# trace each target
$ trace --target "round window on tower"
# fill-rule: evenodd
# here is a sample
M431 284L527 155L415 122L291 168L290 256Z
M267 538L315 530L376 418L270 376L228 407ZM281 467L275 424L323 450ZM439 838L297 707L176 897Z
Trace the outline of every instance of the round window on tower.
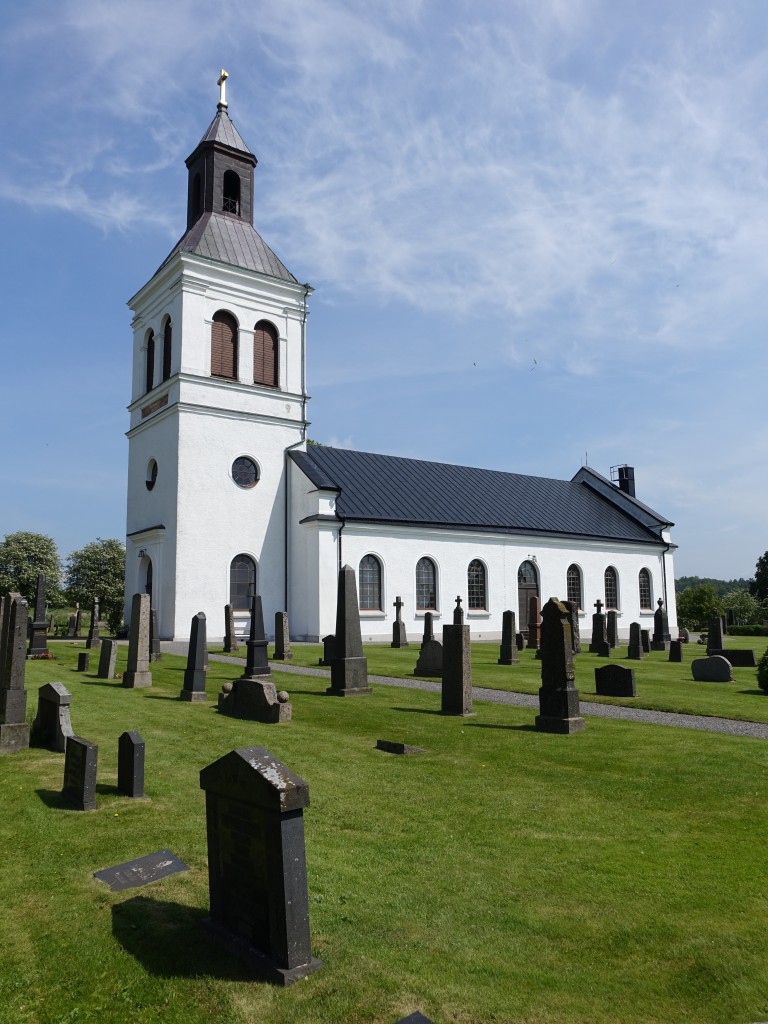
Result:
M147 468L146 479L145 481L147 490L151 491L154 487L157 479L158 471L158 466L156 460L150 459Z
M234 482L241 488L251 488L256 485L259 479L259 472L256 464L250 457L242 456L234 460L231 471Z

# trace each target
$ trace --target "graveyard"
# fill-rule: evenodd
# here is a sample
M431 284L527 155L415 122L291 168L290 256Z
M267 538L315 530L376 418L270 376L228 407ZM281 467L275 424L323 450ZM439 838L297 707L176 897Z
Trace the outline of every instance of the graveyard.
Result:
M768 941L765 936L764 842L767 789L764 740L585 716L585 731L567 737L535 730L536 709L474 700L472 718L441 714L441 693L376 684L375 674L412 679L419 648L365 645L372 694L341 700L326 694L330 677L272 670L274 685L288 692L294 715L278 724L243 720L217 710L218 692L243 675L243 665L208 661L204 700L181 700L189 661L169 654L150 664L151 686L125 686L128 648L117 648L116 679L99 679L93 650L88 671L76 670L87 639L51 643L54 660L26 662L30 721L40 686L56 682L67 688L72 731L99 749L93 810L77 810L63 793L64 754L34 746L0 759L4 812L0 826L3 971L0 976L1 1019L25 1022L80 1020L157 1022L393 1022L419 1010L432 1022L757 1021L768 1016ZM304 810L311 952L324 966L286 989L258 981L241 962L218 946L203 925L209 906L205 800L199 773L229 751L261 745L309 784L309 805ZM751 669L734 668L732 683L693 683L690 667L703 648L689 643L677 665L661 650L629 663L621 646L606 660L586 651L575 658L575 683L583 700L768 721L768 705ZM534 650L520 650L518 665L499 665L499 644L473 644L473 685L535 694L542 682ZM186 868L138 888L113 893L94 873L159 851L169 851ZM139 733L145 745L144 797L132 799L117 791L119 739L126 731ZM594 669L613 663L633 666L638 689L636 698L596 697ZM292 667L317 667L321 646L292 645ZM379 740L421 749L404 757L376 747ZM759 655L768 641L749 638Z

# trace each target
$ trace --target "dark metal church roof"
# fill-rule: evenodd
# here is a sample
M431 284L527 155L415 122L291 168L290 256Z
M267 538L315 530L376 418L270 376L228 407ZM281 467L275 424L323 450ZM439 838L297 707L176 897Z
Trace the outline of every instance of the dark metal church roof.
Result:
M312 445L305 452L290 452L291 458L317 488L338 490L336 515L345 520L532 535L552 535L657 544L662 541L661 530L670 523L649 510L654 520L645 515L646 526L633 512L632 500L614 487L615 495L603 491L604 478L584 467L572 481L560 480ZM595 486L589 485L592 474Z
M188 252L294 283L298 281L268 246L250 223L233 216L211 212L202 214L176 245L161 266L165 265L177 252Z
M198 145L208 142L217 142L239 151L251 155L250 151L229 117L226 109L219 109L213 120L204 134Z

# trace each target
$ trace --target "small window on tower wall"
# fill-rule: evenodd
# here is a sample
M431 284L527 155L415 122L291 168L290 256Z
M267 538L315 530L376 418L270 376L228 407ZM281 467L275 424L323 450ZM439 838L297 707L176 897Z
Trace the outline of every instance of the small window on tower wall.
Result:
M267 321L262 320L257 323L254 330L254 370L253 375L254 383L275 387L278 383L278 361L277 357L278 335L274 326Z
M252 488L258 482L259 476L258 469L254 461L247 457L239 457L233 462L232 469L232 478L237 485L242 488Z
M147 335L146 344L145 388L146 392L150 392L154 386L154 372L155 350L155 343L154 334L151 330Z
M223 180L223 194L222 211L239 215L240 211L240 179L237 173L232 170L228 170L224 173Z
M172 339L172 327L170 318L167 318L165 322L163 344L163 369L162 380L165 381L169 379L171 375Z
M211 330L211 375L235 380L237 376L237 350L238 328L237 322L231 314L225 311L219 311L214 314Z

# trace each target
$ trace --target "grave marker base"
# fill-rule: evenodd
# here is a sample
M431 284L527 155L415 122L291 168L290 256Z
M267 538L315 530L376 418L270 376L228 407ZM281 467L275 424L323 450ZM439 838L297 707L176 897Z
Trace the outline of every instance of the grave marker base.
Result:
M200 691L183 688L180 692L180 699L189 702L203 702L207 700L207 694L205 690Z
M25 723L21 724L0 724L0 755L7 754L11 754L30 747L30 726Z
M583 731L585 727L585 722L583 718L563 718L538 715L535 720L535 727L537 731L560 734L573 734Z
M203 925L210 933L217 943L251 969L255 976L272 984L286 987L323 967L323 962L313 957L305 964L289 969L281 966L243 938L212 919L208 918L203 921Z
M152 686L152 676L150 671L126 671L123 676L122 683L123 687L130 688L144 688Z

